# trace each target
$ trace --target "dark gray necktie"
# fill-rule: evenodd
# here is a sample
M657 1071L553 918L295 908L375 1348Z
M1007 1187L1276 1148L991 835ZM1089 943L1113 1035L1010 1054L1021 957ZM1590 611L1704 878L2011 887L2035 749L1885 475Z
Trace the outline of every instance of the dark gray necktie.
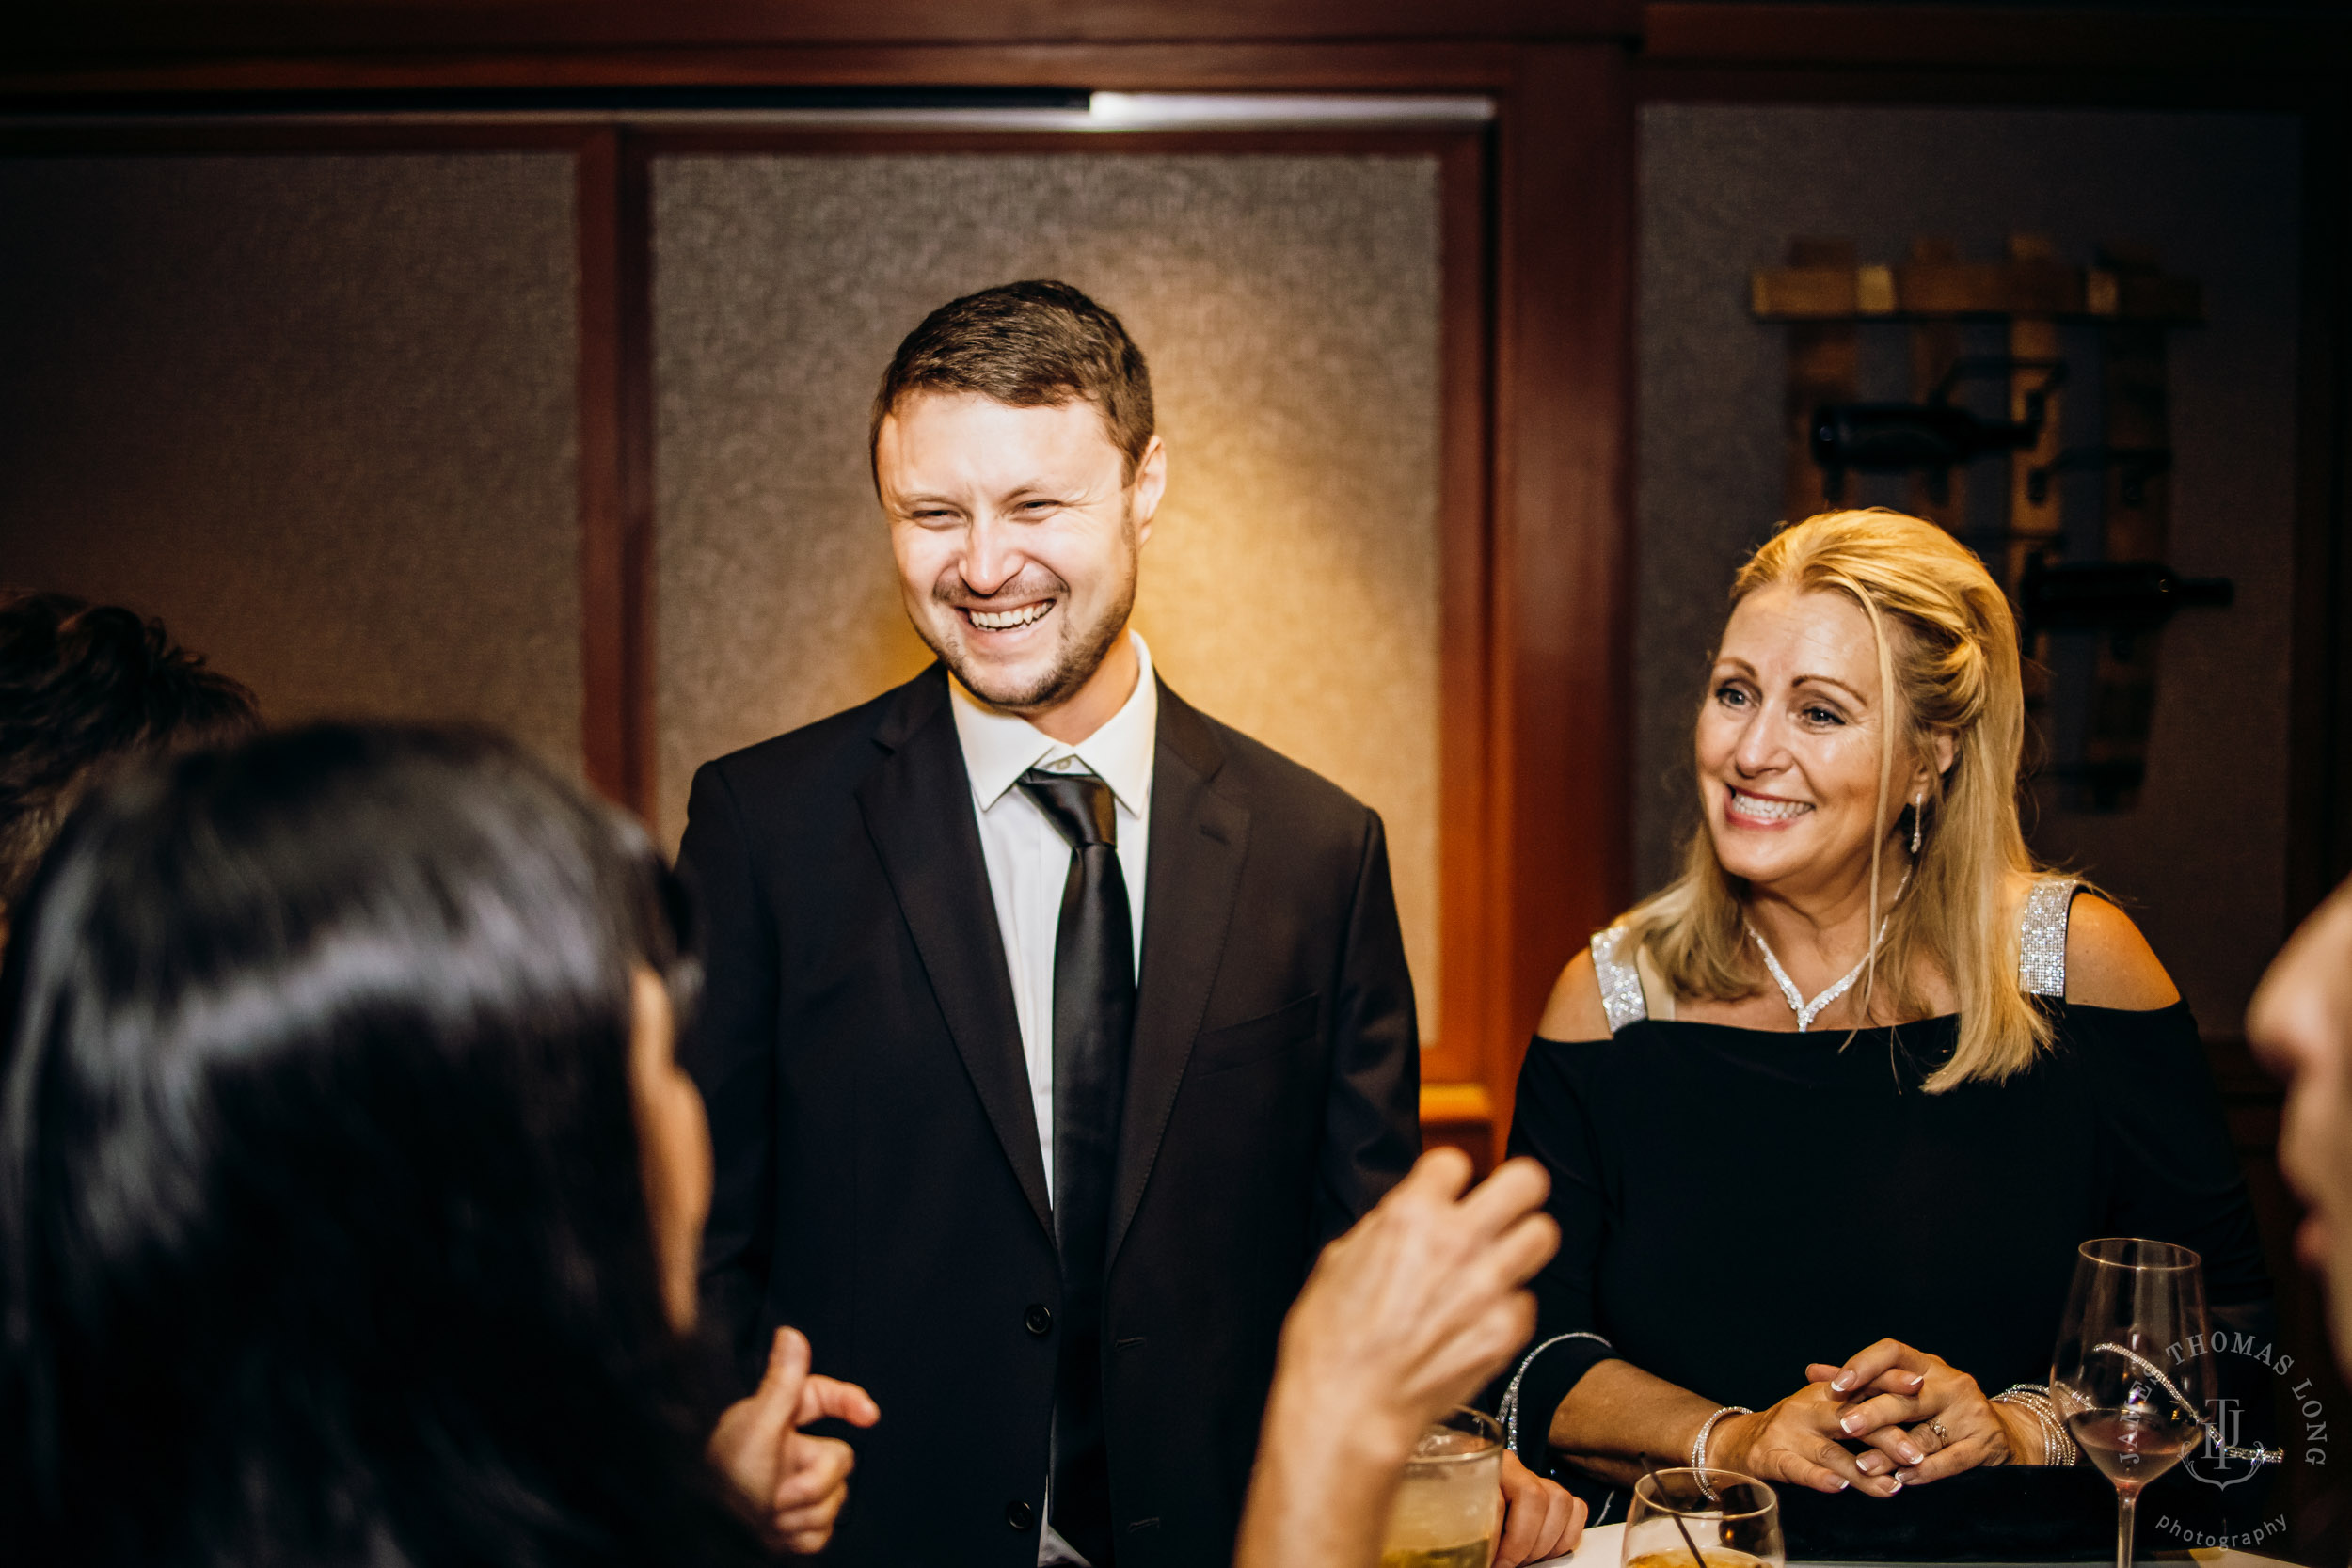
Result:
M1072 847L1056 935L1053 1009L1054 1216L1062 1275L1049 1516L1052 1527L1096 1568L1112 1568L1113 1536L1102 1404L1103 1291L1121 1112L1136 1005L1132 917L1118 853L1113 792L1097 777L1031 769L1020 783Z

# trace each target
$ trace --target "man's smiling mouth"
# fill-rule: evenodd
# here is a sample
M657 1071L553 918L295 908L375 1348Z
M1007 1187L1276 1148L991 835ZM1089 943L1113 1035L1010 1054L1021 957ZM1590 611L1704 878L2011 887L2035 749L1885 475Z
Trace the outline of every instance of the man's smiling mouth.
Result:
M1000 611L992 611L971 607L961 607L967 617L975 626L988 630L1009 630L1027 626L1042 618L1052 608L1055 600L1045 599Z

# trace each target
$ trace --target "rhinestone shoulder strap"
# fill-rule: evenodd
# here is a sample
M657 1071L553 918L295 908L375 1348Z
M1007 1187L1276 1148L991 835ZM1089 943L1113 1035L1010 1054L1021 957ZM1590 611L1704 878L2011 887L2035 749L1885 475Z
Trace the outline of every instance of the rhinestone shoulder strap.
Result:
M2026 993L2063 999L2066 988L2066 949L2071 902L2079 880L2057 878L2039 879L2028 893L2021 917L2018 984Z
M1604 1009L1612 1035L1649 1015L1634 955L1625 951L1626 928L1614 926L1593 935L1590 944Z

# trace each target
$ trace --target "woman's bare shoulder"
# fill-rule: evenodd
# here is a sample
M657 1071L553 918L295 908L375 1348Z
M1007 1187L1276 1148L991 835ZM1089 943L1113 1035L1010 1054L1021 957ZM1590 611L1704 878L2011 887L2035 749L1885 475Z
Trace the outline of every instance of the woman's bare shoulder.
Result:
M1596 967L1588 947L1580 951L1565 966L1554 985L1537 1029L1544 1038L1569 1041L1599 1040L1612 1033L1603 1005Z
M2082 1005L2123 1010L2143 1011L2166 1007L2178 1001L2180 993L2139 929L2121 909L2095 894L2086 892L2074 898L2067 931L2066 1000Z

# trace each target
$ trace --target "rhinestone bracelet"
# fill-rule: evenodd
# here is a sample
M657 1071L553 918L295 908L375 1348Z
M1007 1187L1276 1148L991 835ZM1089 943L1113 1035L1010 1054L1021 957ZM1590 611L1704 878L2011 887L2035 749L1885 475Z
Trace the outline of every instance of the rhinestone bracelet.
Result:
M2021 1383L1994 1397L1991 1402L2010 1404L2026 1409L2034 1417L2043 1439L2042 1463L2046 1465L2072 1465L2078 1462L2079 1451L2049 1397L2046 1386Z
M2072 1465L2074 1453L2071 1437L2066 1434L2043 1386L2031 1385L2017 1385L1996 1396L1992 1402L2010 1404L2026 1410L2032 1416L2042 1437L2042 1464L2046 1465Z
M1694 1470L1705 1469L1707 1445L1712 1431L1718 1422L1727 1415L1755 1413L1748 1406L1725 1405L1715 1410L1703 1423L1692 1442L1690 1452L1690 1465Z
M2079 1449L2050 1398L2045 1394L2034 1394L2026 1402L2045 1429L2053 1450L2052 1464L2069 1466L2076 1465L2081 1457Z

